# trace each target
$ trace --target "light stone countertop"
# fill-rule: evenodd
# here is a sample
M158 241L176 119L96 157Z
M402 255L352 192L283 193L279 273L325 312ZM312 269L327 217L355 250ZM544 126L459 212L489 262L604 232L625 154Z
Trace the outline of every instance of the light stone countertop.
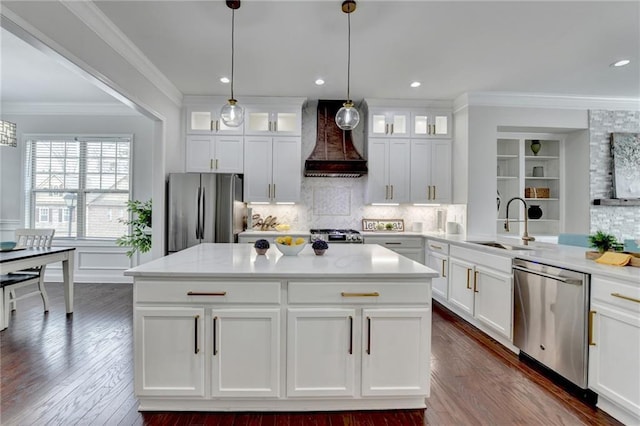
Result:
M294 278L303 279L315 278L322 279L425 279L439 276L438 272L378 245L354 244L331 244L323 256L316 256L309 244L296 256L283 256L273 244L265 255L258 255L253 247L247 244L207 244L198 245L152 261L125 271L124 275L137 277L178 278L203 278L290 279Z

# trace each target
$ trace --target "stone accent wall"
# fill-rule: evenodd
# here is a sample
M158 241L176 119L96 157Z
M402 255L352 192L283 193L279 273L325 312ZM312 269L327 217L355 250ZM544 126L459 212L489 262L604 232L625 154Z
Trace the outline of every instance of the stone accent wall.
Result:
M611 198L613 193L612 180L612 171L610 149L610 134L614 132L623 132L640 133L640 111L624 111L590 110L589 115L590 139L590 192L591 200L602 198ZM592 205L590 209L590 229L592 233L599 230L614 234L619 240L630 239L640 239L640 206L623 207L613 206L596 206Z

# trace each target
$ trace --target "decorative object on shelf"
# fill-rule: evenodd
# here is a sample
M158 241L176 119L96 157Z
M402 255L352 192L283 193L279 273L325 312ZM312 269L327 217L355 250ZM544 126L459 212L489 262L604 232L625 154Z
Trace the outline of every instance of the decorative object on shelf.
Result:
M541 148L541 144L540 140L532 140L531 143L530 148L534 155L537 156Z
M530 205L528 208L527 212L529 220L530 219L539 219L543 216L543 212L539 205Z
M262 219L260 214L253 214L252 216L253 228L263 231L278 230L277 217L269 215L264 219Z
M0 146L17 147L16 124L8 121L0 120Z
M636 133L612 133L610 141L613 171L613 190L614 198L640 198L640 134Z
M532 170L532 176L535 177L544 177L544 170L543 166L534 166Z
M549 198L550 194L550 191L548 187L526 187L525 190L525 198Z
M608 234L602 231L598 231L594 234L589 236L589 241L590 247L593 247L597 249L599 253L603 253L617 246L618 244L617 240L614 235Z
M404 232L404 219L362 219L362 231L371 231L394 232Z
M221 110L221 119L224 124L229 127L238 127L244 122L244 108L236 103L238 102L234 97L234 56L235 10L240 8L241 2L240 0L226 0L226 5L232 10L231 41L231 71L230 88L231 95L228 103L223 106Z
M499 211L501 203L501 195L498 189L497 191L497 196L496 200L497 206L497 210Z
M317 240L313 242L312 247L316 255L323 255L325 252L329 247L328 243L322 240Z
M258 255L264 255L270 247L270 244L268 240L264 239L259 239L254 243L254 247Z
M130 248L125 254L131 258L136 251L143 253L147 252L151 249L152 237L151 233L152 219L152 199L145 202L137 200L128 200L126 204L130 219L119 219L119 222L130 226L130 234L119 237L116 241L117 246L125 246Z
M356 2L353 0L344 0L341 7L343 12L347 14L348 22L348 44L347 48L348 52L347 81L347 98L342 108L339 109L335 117L335 120L338 127L343 130L352 130L358 125L360 118L358 110L354 106L353 102L350 97L350 67L351 35L350 16L356 9Z
M290 256L294 256L299 254L306 245L306 239L299 237L294 239L292 236L285 236L275 238L276 246L283 255Z
M5 251L11 251L15 248L17 243L14 241L3 241L1 242L0 243L0 251L4 252Z

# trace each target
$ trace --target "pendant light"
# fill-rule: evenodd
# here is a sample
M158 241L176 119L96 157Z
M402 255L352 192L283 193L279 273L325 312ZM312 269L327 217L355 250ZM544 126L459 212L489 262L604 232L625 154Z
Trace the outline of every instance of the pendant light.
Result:
M240 7L240 0L226 0L226 4L232 11L231 49L231 79L230 83L231 91L231 96L227 103L222 108L220 113L222 122L229 127L238 127L243 123L244 117L244 111L243 107L237 104L237 100L235 99L233 90L234 86L234 32L235 10Z
M356 2L353 0L345 0L342 4L342 11L347 14L348 20L348 56L347 79L347 99L342 108L340 108L336 115L335 120L339 128L343 130L352 130L358 125L360 118L359 113L355 107L350 97L350 52L351 44L350 40L351 36L350 19L350 14L356 10Z

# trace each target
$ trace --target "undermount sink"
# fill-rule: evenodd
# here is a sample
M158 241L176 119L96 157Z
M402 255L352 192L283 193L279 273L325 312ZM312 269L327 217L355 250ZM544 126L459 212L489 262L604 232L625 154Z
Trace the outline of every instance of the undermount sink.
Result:
M470 243L482 245L486 246L491 247L507 250L519 251L520 250L532 250L532 248L530 248L519 246L515 246L503 243L501 243L493 241L467 241Z

